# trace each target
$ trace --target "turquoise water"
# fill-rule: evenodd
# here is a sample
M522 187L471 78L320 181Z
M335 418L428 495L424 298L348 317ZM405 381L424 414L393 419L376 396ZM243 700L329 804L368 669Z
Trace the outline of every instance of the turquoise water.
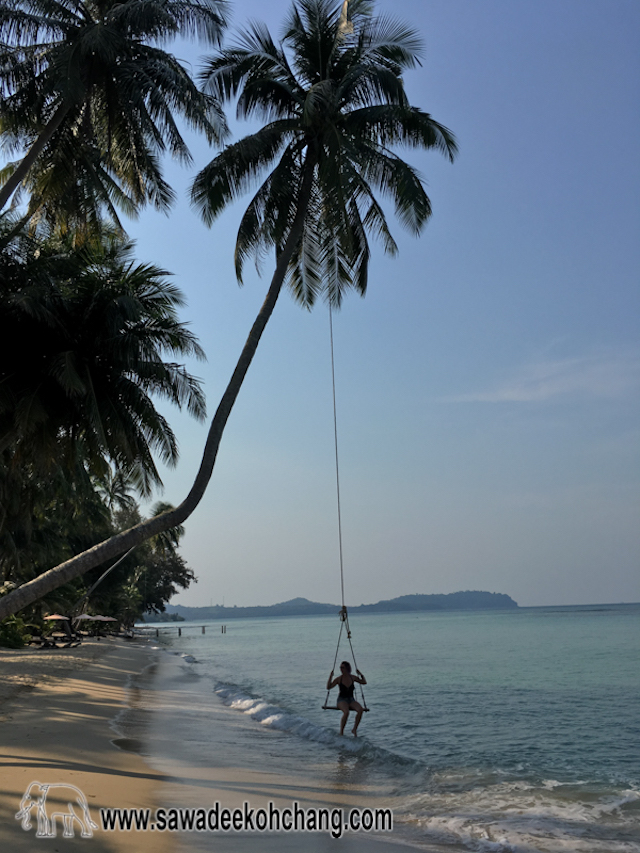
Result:
M212 702L222 702L244 715L253 764L289 772L308 764L329 779L339 765L342 776L384 788L396 803L395 830L406 842L446 850L497 851L501 853L580 851L586 853L640 853L640 604L592 608L533 608L499 612L368 614L350 618L357 664L369 681L364 693L371 712L364 715L359 739L337 737L338 712L322 711L327 676L332 667L340 621L330 617L230 620L223 635L219 623L209 623L204 637L193 623L182 623L181 639L174 624L162 638L171 650L186 657ZM202 726L202 738L194 733L201 761L207 712L191 714L190 727ZM350 657L342 646L339 658Z

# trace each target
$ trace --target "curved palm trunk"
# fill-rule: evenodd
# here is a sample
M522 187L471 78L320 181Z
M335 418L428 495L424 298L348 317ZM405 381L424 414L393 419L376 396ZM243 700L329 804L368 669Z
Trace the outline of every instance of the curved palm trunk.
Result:
M228 385L216 411L210 427L201 463L193 485L185 500L173 510L145 521L108 539L24 584L0 599L0 620L17 612L58 587L128 550L140 544L147 539L183 523L197 507L210 481L223 432L264 330L277 302L291 257L301 236L312 185L314 166L312 158L308 155L298 198L296 215L283 250L277 260L276 268L264 302L255 320Z
M0 190L0 211L4 208L19 185L27 175L34 163L64 119L70 108L69 106L63 103L58 108L29 150L17 168Z

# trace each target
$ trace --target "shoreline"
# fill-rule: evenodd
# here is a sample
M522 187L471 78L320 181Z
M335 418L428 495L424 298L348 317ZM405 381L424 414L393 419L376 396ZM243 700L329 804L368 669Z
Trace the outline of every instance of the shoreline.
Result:
M209 809L218 800L222 809L241 808L246 800L255 809L266 808L270 802L282 809L297 801L304 809L376 805L343 785L322 786L310 767L293 778L238 762L234 746L236 713L220 704L211 719L211 739L218 745L215 764L197 766L181 757L180 717L189 710L194 679L178 658L143 643L110 639L88 642L74 649L46 650L0 650L0 848L17 853L31 853L41 838L36 839L36 807L31 808L32 826L26 831L15 817L25 793L32 783L73 786L85 795L92 821L99 824L101 808L146 809L191 807ZM214 848L219 853L250 853L257 850L278 853L320 853L340 847L342 853L405 853L411 846L391 834L373 837L363 832L346 834L336 841L329 832L151 832L93 829L93 838L81 838L79 820L72 821L75 838L64 838L61 816L56 821L55 852L66 853L90 844L95 853L166 853ZM66 800L51 787L47 801L48 813L67 811Z
M198 673L198 660L169 651L161 657L153 688L148 697L152 705L150 724L151 751L144 756L167 780L163 787L164 807L207 811L219 803L219 809L245 813L245 807L256 812L277 809L281 815L295 805L307 812L340 811L344 821L352 809L393 808L394 802L373 780L353 777L341 767L339 758L332 774L314 764L283 767L278 744L297 737L293 734L265 728L238 710L229 707L214 694L208 678ZM247 831L238 827L229 831L176 833L178 853L208 851L215 848L216 853L321 853L338 849L345 853L406 853L412 849L435 853L441 848L389 832L343 831L339 838L333 838L328 828L288 831L272 829ZM206 733L199 725L204 717L208 722Z
M269 703L268 690L247 697L241 689L214 688L217 673L224 674L225 637L214 642L172 645L164 649L144 639L130 642L119 639L90 640L73 649L0 651L0 850L23 853L46 848L54 853L82 853L92 848L97 853L315 853L460 853L485 844L578 851L584 848L585 830L593 840L593 851L637 850L637 790L593 782L582 789L558 775L544 776L550 784L522 775L505 779L494 772L486 782L463 771L458 779L429 773L417 777L391 774L374 741L365 748L374 752L360 760L361 749L343 748L312 712L308 718ZM173 831L169 817L165 831L105 830L96 825L92 838L80 837L81 821L73 818L74 838L63 838L62 816L57 818L55 839L36 838L36 806L31 811L32 826L25 831L16 817L26 790L34 783L73 786L85 796L93 822L101 823L101 809L140 809L159 821L158 809L193 815L226 811L279 809L281 817L296 804L306 813L339 810L345 820L352 809L392 809L394 831L343 831L339 840L332 837L333 822L304 831L248 830L240 824L225 831L201 824L202 831ZM47 795L48 815L68 812L69 793L51 790ZM229 660L238 664L269 635L253 632ZM282 636L272 637L272 652L281 660ZM632 717L621 717L621 724L629 727ZM336 716L325 722L337 725Z
M129 706L131 682L157 657L147 646L115 639L88 640L75 649L41 650L0 650L2 685L0 692L0 847L15 853L30 853L37 842L50 840L36 837L36 805L31 810L31 829L26 831L16 817L23 796L32 783L51 784L47 802L49 813L66 810L69 789L52 787L70 785L85 794L91 818L97 825L101 808L154 808L158 803L164 779L139 753L118 748L113 723ZM122 832L106 832L99 828L93 829L93 838L81 838L79 821L72 820L74 838L63 838L63 821L57 818L55 851L78 850L87 843L95 853L172 853L176 841L167 834Z

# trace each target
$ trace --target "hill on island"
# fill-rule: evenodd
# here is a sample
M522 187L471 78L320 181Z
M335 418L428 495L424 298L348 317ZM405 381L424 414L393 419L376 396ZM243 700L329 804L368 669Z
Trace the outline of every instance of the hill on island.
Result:
M517 609L518 605L511 597L505 594L479 591L465 591L447 594L423 594L405 595L389 600L380 601L374 604L362 604L358 606L349 606L349 614L421 611ZM166 614L176 614L186 621L262 617L303 616L334 614L341 608L336 604L313 602L305 598L298 597L288 601L268 606L238 607L211 606L191 607L180 605L167 605Z

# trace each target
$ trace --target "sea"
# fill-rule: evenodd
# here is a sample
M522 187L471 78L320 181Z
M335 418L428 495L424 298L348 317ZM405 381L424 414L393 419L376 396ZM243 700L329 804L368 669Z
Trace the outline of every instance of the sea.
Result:
M163 696L168 732L158 738L155 759L162 766L164 742L179 750L182 761L201 767L239 764L292 777L311 767L319 785L356 788L394 806L393 840L414 848L447 853L640 853L640 604L613 605L519 608L514 610L356 614L349 616L355 662L366 678L364 714L358 737L338 735L339 711L323 710L340 628L339 616L238 619L225 622L173 623L147 628L150 640L190 685L188 714L167 681ZM227 749L212 733L213 714L234 727ZM348 645L339 648L338 659L354 660Z

